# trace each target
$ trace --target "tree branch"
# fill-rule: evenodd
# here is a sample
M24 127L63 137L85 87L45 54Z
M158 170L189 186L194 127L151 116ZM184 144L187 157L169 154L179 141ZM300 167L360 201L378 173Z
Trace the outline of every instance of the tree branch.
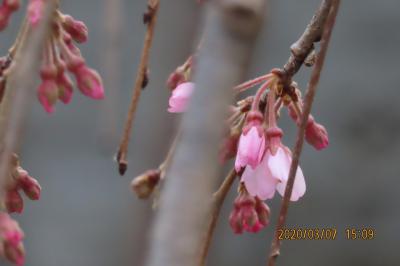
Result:
M143 88L146 87L148 80L147 72L151 46L153 41L154 32L156 24L157 16L159 8L159 0L148 0L148 8L147 12L143 15L143 21L147 26L147 31L145 36L143 49L139 66L133 91L133 94L126 121L122 137L117 155L117 159L119 171L120 175L124 175L127 169L127 154L130 137L134 120L135 115L141 94Z
M297 169L299 164L299 160L302 150L304 140L304 136L307 123L311 110L314 98L320 78L321 73L324 63L332 32L334 26L340 3L340 0L332 0L332 3L329 14L323 29L323 34L321 42L321 48L318 54L315 65L313 69L307 91L305 97L304 107L298 132L293 154L293 159L291 165L287 184L281 206L278 222L276 227L274 239L272 243L268 262L267 266L274 266L276 260L280 253L280 241L278 235L279 230L283 229L288 211L290 199L295 179Z
M198 264L199 251L203 240L206 222L211 206L210 196L213 192L214 185L220 174L220 166L216 163L218 159L218 149L224 129L221 123L226 117L228 106L233 100L232 88L239 82L246 72L255 39L258 33L264 11L264 0L221 0L207 3L207 15L205 19L204 42L201 47L197 64L195 79L196 87L188 110L182 120L182 135L176 151L160 201L160 207L154 227L153 236L147 263L150 266L193 266Z
M40 57L42 53L43 45L49 35L54 12L57 6L57 0L48 1L44 10L44 15L39 25L33 29L28 29L26 37L20 36L21 43L17 45L19 47L15 52L14 65L11 66L7 81L7 86L4 98L0 107L0 140L1 144L0 161L0 199L2 199L4 194L4 186L7 180L10 164L11 155L14 153L18 146L26 112L29 105L30 99L35 98L33 91L31 88L32 82L40 63ZM24 26L20 29L24 32Z
M199 266L205 265L209 249L219 216L221 209L225 199L235 180L237 175L235 169L232 169L226 177L218 190L214 193L213 198L211 216L211 218L208 225L206 234L204 238L201 250L200 257Z
M307 26L304 32L301 36L291 47L291 54L288 60L283 69L285 74L283 81L285 87L289 87L292 81L292 77L297 73L305 61L308 55L313 51L314 47L314 43L319 42L321 38L324 25L328 16L331 5L333 0L323 0L310 22Z

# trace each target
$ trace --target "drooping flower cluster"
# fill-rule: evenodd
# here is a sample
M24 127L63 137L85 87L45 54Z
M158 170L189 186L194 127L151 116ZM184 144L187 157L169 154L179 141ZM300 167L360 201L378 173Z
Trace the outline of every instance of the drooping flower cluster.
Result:
M24 233L23 232L16 221L11 218L7 213L0 212L0 256L3 257L16 265L23 265L25 258L25 253L22 241L24 237Z
M41 187L37 180L29 175L27 171L22 168L19 161L18 156L14 154L11 161L10 173L7 180L5 197L4 201L4 205L6 209L9 213L22 213L24 206L23 199L20 193L22 191L29 199L34 200L39 200L41 191Z
M71 103L74 87L74 83L67 73L67 71L75 77L75 84L82 94L93 99L98 100L104 98L104 89L100 75L94 70L88 67L79 49L74 43L83 43L87 41L88 37L88 29L84 23L75 19L69 15L62 14L58 9L53 15L53 24L51 35L46 42L43 49L42 62L40 73L41 83L37 90L37 96L39 101L47 113L53 113L55 109L55 104L59 100L65 104ZM30 0L27 9L27 22L21 32L22 35L26 34L28 26L34 30L42 19L46 2L45 0ZM0 9L0 27L8 21L9 14L19 6L19 0L4 0ZM7 78L4 74L4 64L1 65L2 69L0 75L0 96L4 93L5 83ZM15 55L17 44L24 38L18 38L16 43L10 51L9 61L12 61Z
M58 100L66 104L70 103L73 93L74 83L66 72L68 71L75 77L77 88L86 96L98 100L104 98L104 91L102 81L100 75L94 70L88 67L79 49L75 46L74 42L79 43L86 42L88 37L88 30L84 23L76 20L68 15L64 15L59 11L55 14L54 21L54 28L51 36L45 46L43 54L43 61L40 73L42 82L38 88L37 96L39 100L46 112L51 113L55 110L54 106ZM31 0L29 7L29 20L32 27L34 27L40 19L43 6L40 0Z
M241 176L240 193L234 204L234 209L230 218L230 224L235 233L250 232L257 232L268 223L257 217L258 212L269 213L269 207L260 208L260 201L274 198L276 190L283 197L288 180L292 157L290 149L282 143L283 131L278 127L277 123L282 107L286 106L292 119L299 125L302 112L302 104L301 95L296 83L292 83L289 90L284 90L279 70L274 70L268 74L242 84L233 89L237 92L242 92L258 84L263 83L255 95L239 101L236 107L231 108L232 113L228 120L229 128L228 133L221 146L220 153L220 161L224 162L235 157L235 170ZM325 128L316 122L311 114L307 123L305 137L307 142L319 151L329 145L328 134ZM175 90L180 89L170 97L170 109L177 110L176 106L180 107L179 112L185 111L187 104L194 89L194 83L189 89L185 82L175 88ZM298 167L290 200L297 201L305 194L306 188L305 179L302 170ZM180 71L176 71L170 77L177 77ZM179 98L180 94L186 97Z

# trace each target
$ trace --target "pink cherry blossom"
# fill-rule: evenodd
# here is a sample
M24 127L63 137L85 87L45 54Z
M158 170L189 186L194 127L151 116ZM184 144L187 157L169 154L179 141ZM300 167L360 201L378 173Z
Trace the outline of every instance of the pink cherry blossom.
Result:
M262 114L257 111L253 111L248 114L248 122L247 126L243 130L242 134L240 137L235 164L235 168L238 173L241 169L247 165L250 165L253 169L257 167L261 160L263 156L265 150L266 142L265 137L264 130L261 125L262 121Z
M273 156L268 148L261 163L254 169L247 166L242 176L242 180L245 184L246 188L250 195L259 197L262 200L274 198L275 190L277 190L283 197L286 186L290 169L291 161L292 161L290 152L286 147L282 146L277 149L275 156L274 154ZM291 197L291 201L296 201L303 196L306 190L306 186L304 176L300 167L298 167L295 181Z
M180 113L185 112L188 106L190 99L191 95L192 95L195 88L195 84L191 82L186 82L178 85L172 92L172 94L169 100L169 106L168 111L171 113Z

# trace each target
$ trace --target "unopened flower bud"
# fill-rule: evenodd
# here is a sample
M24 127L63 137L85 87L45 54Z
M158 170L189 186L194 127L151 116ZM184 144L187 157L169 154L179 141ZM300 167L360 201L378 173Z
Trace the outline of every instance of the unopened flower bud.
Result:
M62 25L66 32L68 32L71 36L76 42L81 43L86 42L88 38L88 29L84 22L76 20L71 16L70 15L66 15L63 17L63 21Z
M306 141L316 149L321 150L325 148L329 145L329 140L328 133L324 126L315 122L314 118L310 115L307 125L306 129L305 134Z
M6 192L5 199L5 206L8 212L11 213L22 213L23 209L23 200L17 189L11 189Z
M41 191L41 187L38 181L34 178L30 176L26 175L27 176L22 177L20 181L20 185L25 194L29 199L34 200L39 200L40 198Z
M4 213L0 213L0 255L3 256L11 262L17 265L23 265L24 261L25 253L24 248L22 242L24 235L22 231L17 222L12 219L8 214Z
M132 189L140 199L146 199L151 196L161 177L161 173L160 170L148 170L143 174L135 178L131 183L131 187Z
M243 233L243 230L250 232L255 233L259 231L268 224L269 220L269 214L270 212L268 206L259 199L248 194L247 191L241 191L239 196L235 200L234 205L234 209L231 214L229 220L230 225L234 232L234 233L239 234Z

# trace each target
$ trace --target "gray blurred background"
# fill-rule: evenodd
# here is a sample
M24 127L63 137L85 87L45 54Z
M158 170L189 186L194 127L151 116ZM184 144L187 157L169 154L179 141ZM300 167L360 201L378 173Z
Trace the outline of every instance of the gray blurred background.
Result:
M141 16L147 1L112 0L63 1L63 11L85 21L90 29L90 41L80 47L89 64L99 70L105 79L107 99L102 102L93 101L76 92L71 104L67 106L57 105L57 112L49 117L35 99L27 123L20 154L24 168L39 180L44 188L40 202L26 202L25 212L17 218L26 232L27 266L80 266L143 265L152 221L151 203L140 201L133 196L128 187L131 179L145 170L157 166L165 155L175 130L177 117L166 112L169 93L164 84L169 73L189 55L202 11L193 0L175 0L161 1L160 16L151 57L151 83L144 93L140 103L129 152L129 170L123 179L117 173L113 159L125 119L143 40L144 28L141 22ZM330 148L321 152L305 147L301 165L306 176L308 190L303 200L291 205L288 218L288 227L337 227L338 235L336 241L284 241L278 265L400 265L399 201L400 107L398 93L400 78L400 15L400 2L395 0L365 1L343 1L313 111L317 120L325 125L330 134ZM255 77L283 64L289 56L289 47L301 34L320 1L270 0L268 17L258 43L248 78ZM234 235L227 222L235 194L234 188L224 207L210 252L209 265L264 265L278 213L280 196L269 203L272 210L272 224L258 234ZM376 231L375 240L345 240L346 227L373 227ZM0 34L0 46L3 54L14 40L23 11L19 11L6 31ZM292 148L296 127L284 116L281 127L285 129L285 143ZM306 86L310 70L303 70L295 77L302 88Z

